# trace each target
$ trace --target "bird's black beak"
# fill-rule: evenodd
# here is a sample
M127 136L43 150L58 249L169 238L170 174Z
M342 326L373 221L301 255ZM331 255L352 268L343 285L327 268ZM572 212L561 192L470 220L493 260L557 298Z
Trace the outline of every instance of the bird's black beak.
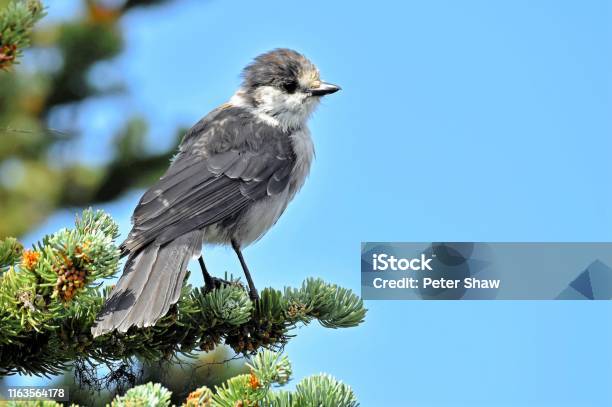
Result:
M334 93L342 89L341 88L341 87L336 85L324 82L321 82L319 87L309 89L311 95L314 96L323 96L325 95Z

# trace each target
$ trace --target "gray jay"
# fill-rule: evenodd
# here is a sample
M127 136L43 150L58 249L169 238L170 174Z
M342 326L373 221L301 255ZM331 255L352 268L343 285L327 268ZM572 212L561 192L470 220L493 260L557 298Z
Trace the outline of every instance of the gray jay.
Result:
M142 327L152 326L178 301L189 260L198 257L206 285L210 288L214 281L206 269L201 253L203 243L231 245L241 263L249 288L251 299L259 298L241 249L262 237L277 221L306 179L314 156L314 146L306 123L322 96L338 91L340 87L321 81L317 67L297 51L286 49L277 49L259 56L244 69L242 85L227 103L213 110L186 133L166 173L141 198L132 216L133 227L127 238L120 246L121 254L127 258L123 273L101 311L92 330L94 337L115 330L125 333L131 326Z

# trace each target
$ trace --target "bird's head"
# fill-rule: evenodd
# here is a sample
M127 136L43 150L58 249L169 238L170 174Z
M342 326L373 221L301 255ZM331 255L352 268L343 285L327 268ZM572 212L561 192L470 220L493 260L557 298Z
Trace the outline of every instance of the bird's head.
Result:
M246 102L264 115L269 116L271 120L276 120L281 126L297 128L303 126L311 113L318 104L322 96L336 92L340 90L339 86L324 82L320 78L319 72L315 65L298 52L288 49L276 49L256 57L254 61L244 69L242 86L240 92L241 96Z

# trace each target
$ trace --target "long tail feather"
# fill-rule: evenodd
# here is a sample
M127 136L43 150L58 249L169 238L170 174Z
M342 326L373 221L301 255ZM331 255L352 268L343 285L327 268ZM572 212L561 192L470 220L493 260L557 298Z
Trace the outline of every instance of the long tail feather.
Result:
M152 326L163 316L167 313L171 305L178 301L189 260L200 252L202 243L202 231L192 231L162 246L158 246L153 243L128 258L124 271L99 315L92 329L92 333L94 337L116 330L120 332L126 332L131 326L144 327Z

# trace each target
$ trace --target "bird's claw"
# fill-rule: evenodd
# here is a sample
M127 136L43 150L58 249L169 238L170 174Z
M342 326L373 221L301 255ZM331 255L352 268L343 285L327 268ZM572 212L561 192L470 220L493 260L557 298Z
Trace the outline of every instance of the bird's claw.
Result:
M234 286L239 285L237 286L242 286L240 283L215 277L210 277L210 279L206 279L204 287L205 288L205 292L211 292L212 290L220 288L224 286Z

